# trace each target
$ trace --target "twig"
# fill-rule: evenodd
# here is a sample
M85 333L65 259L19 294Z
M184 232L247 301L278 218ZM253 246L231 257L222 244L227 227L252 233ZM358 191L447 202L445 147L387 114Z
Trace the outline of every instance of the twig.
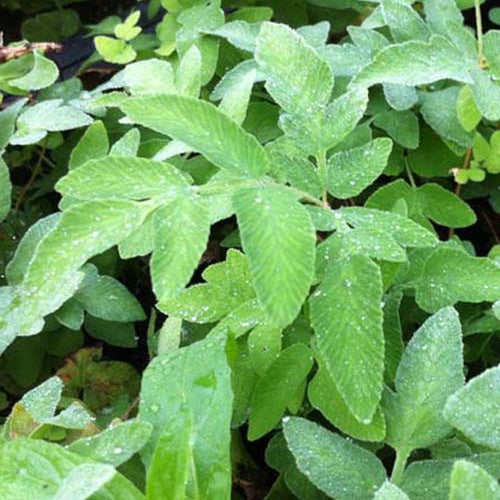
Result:
M131 412L136 408L140 401L140 397L138 395L132 402L126 410L120 417L121 420L124 421L128 419L130 415Z
M463 164L462 169L468 169L471 161L472 155L472 147L467 147L466 151ZM456 196L460 196L462 186L463 185L457 182L456 184L455 193ZM450 228L449 230L448 239L451 239L454 235L454 228ZM452 169L452 171L456 170L457 169Z
M494 237L496 244L500 244L500 239L495 229L495 227L489 217L484 210L481 212L484 218Z
M3 62L18 58L24 55L32 52L36 50L44 52L55 51L61 51L63 47L60 43L44 42L39 42L37 43L28 43L18 46L12 46L0 47L0 62Z

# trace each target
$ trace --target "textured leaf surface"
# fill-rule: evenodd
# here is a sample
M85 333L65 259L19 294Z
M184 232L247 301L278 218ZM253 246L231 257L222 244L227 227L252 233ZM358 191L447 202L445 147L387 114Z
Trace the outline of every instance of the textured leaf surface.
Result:
M100 467L102 471L109 471L110 466L96 464L66 450L60 445L39 440L19 438L2 444L0 456L0 486L2 490L2 497L6 500L17 500L21 498L31 498L39 500L53 500L61 487L68 477L72 477L72 491L76 492L79 487L87 488L88 480L79 485L78 479L72 471L76 470L83 465L93 466L96 474L95 466ZM144 499L143 494L129 481L116 472L114 477L92 496L97 500L139 500ZM62 496L67 499L72 498L84 499L88 497L83 494L79 496ZM82 472L90 470L86 467ZM18 474L21 469L24 473Z
M260 69L266 78L266 88L275 101L287 111L294 114L310 113L312 109L327 104L333 85L333 77L327 63L321 59L314 49L310 47L300 35L285 25L270 23L264 23L258 36L255 57Z
M477 465L466 460L458 460L455 464L452 471L450 483L450 493L449 500L466 500L470 499L479 500L494 500L500 498L500 488L497 480L489 474L483 469Z
M71 171L57 183L56 189L64 196L68 196L79 200L118 199L141 200L155 197L168 199L174 197L179 189L187 185L186 176L170 164L141 158L110 156L86 162L83 166Z
M381 138L373 141L363 146L345 151L341 151L333 155L328 159L327 176L327 184L328 190L335 198L345 199L356 196L377 179L382 173L386 166L388 158L392 148L392 141L387 138Z
M386 476L385 470L382 464L374 454L346 440L339 435L328 431L317 424L300 418L291 418L284 423L284 432L288 445L294 456L300 471L307 476L312 483L331 497L341 500L350 500L354 499L364 500L372 499L375 492L385 480Z
M466 386L460 389L454 394L450 396L444 409L444 415L448 422L472 440L480 444L496 449L500 449L500 367L491 368L469 381Z
M409 500L409 497L402 490L392 483L387 480L377 492L376 492L373 500Z
M391 83L412 86L426 84L445 79L450 79L470 84L472 80L464 64L461 52L442 36L436 35L430 38L429 42L413 40L389 46L381 50L372 62L365 67L353 80L353 84L368 86L378 83Z
M316 408L336 427L356 439L370 441L381 441L385 436L385 421L380 409L377 409L372 421L368 424L364 424L358 421L353 415L349 409L328 372L325 368L321 367L309 385L308 392L309 399L312 405Z
M94 436L80 439L72 443L68 446L68 450L74 453L98 462L109 464L116 467L131 458L133 454L139 451L146 443L151 434L152 426L146 422L134 421L128 421L111 427Z
M0 221L2 221L7 215L10 210L11 202L11 197L12 185L10 179L9 169L3 159L0 156Z
M368 258L361 255L356 255L347 260L336 263L328 269L322 282L310 299L311 322L316 335L316 346L325 366L350 410L358 420L367 425L372 420L381 396L384 366L384 340L382 328L382 283L380 270L376 264Z
M388 390L384 396L384 409L387 425L387 442L397 449L409 451L416 448L424 448L444 437L451 431L450 426L442 416L443 407L449 395L464 384L461 328L457 312L452 308L446 308L441 310L425 322L412 337L403 355L397 371L395 382L396 395Z
M255 385L250 404L249 428L248 437L252 440L257 439L273 429L280 420L287 405L293 397L299 386L305 379L313 364L311 352L304 344L298 343L284 350L268 369L263 377Z
M155 214L154 223L155 227L154 246L151 262L151 274L154 292L158 301L162 302L178 293L186 286L198 264L207 245L210 228L209 213L205 204L200 200L193 197L189 198L185 196L163 206Z
M235 193L233 200L244 250L248 258L252 277L257 295L272 321L282 326L289 324L296 317L312 283L315 253L315 232L306 209L298 202L295 195L281 187L265 187L240 190Z
M495 301L500 295L500 269L489 259L470 256L459 250L443 247L435 250L425 262L419 280L416 284L416 300L420 307L428 312L433 312L444 306L452 305L459 301L476 303L484 301Z
M122 109L133 121L183 142L196 151L200 152L210 161L216 165L229 171L240 175L252 177L260 177L268 170L268 159L265 151L255 138L246 132L233 121L211 104L206 102L187 97L168 95L157 95L155 96L137 97L129 99L123 104Z
M71 153L68 167L70 170L78 167L90 160L103 157L108 153L109 147L109 141L106 129L102 121L98 120L91 124L85 132L80 140Z
M226 360L225 336L211 337L190 346L156 357L144 372L139 413L139 420L151 423L153 427L152 437L142 451L142 456L149 468L147 487L147 498L206 498L229 499L231 487L231 473L229 451L232 396L230 381L230 371Z

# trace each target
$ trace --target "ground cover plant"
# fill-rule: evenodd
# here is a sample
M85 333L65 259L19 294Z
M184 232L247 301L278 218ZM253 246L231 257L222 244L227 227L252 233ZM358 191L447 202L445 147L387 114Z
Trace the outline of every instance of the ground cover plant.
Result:
M266 499L270 500L363 499L499 499L500 466L500 370L498 363L500 320L500 248L498 238L500 151L500 50L499 9L468 0L379 0L311 0L279 1L161 0L122 2L0 0L3 42L0 46L0 405L0 495L2 499Z

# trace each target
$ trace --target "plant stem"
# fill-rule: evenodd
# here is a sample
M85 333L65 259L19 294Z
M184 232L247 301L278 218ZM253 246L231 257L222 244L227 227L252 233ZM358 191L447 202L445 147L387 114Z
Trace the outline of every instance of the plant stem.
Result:
M417 187L412 173L407 160L406 157L404 161L405 163L405 169L412 188L416 189Z
M480 0L475 0L475 10L476 28L477 38L478 60L479 65L482 69L485 66L484 63L485 62L483 54L483 37L482 20L480 6Z
M410 453L410 451L404 448L397 450L396 455L396 459L392 470L391 479L392 482L397 485L399 484L402 478L405 469L406 463Z

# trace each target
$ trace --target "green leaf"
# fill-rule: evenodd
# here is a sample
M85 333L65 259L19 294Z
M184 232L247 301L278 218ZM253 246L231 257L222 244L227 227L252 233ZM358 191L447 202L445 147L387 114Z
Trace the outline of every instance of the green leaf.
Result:
M176 93L176 87L174 77L174 72L172 66L169 62L158 59L150 59L126 65L123 74L124 82L132 94L136 95L162 93Z
M405 148L414 149L418 147L419 143L419 124L416 115L410 111L395 111L389 110L381 113L376 116L374 122L375 126L387 132L393 140Z
M19 99L19 100L0 112L0 156L3 152L15 130L15 123L18 115L20 111L26 102L26 99Z
M284 350L269 367L263 377L259 379L254 388L250 403L250 408L248 438L252 440L256 440L271 431L278 423L283 415L287 405L293 397L299 386L304 381L312 367L313 363L311 352L303 343L297 343Z
M121 322L101 319L97 317L87 314L84 323L86 332L95 339L101 340L110 345L127 348L136 348L138 343L135 329L133 324L129 322Z
M438 500L448 500L451 473L456 460L453 459L449 460L423 460L412 462L405 471L401 485L401 488L409 495L412 500L427 500L431 498ZM467 457L467 460L476 464L497 478L500 470L500 453L476 453Z
M467 83L473 83L469 74L462 53L451 42L439 35L434 35L426 42L418 40L413 40L389 46L379 51L372 62L365 66L353 80L352 85L371 86L377 83L391 83L410 86L427 84L445 79L449 79Z
M183 320L170 315L164 322L158 333L158 341L157 350L158 356L178 349L181 341Z
M114 468L108 465L87 463L85 464L77 465L62 481L57 491L53 497L54 500L84 500L88 498L98 491L104 485L110 481L116 472Z
M165 95L157 96L136 97L125 101L122 107L124 111L133 121L183 142L196 151L200 152L211 162L218 166L236 174L251 177L261 177L268 169L268 160L266 152L254 137L247 133L239 126L222 112L209 103L182 96Z
M448 396L464 384L463 370L462 333L458 315L454 309L450 307L441 310L427 320L415 333L406 348L398 368L395 381L396 394L387 388L382 401L387 424L387 442L403 455L416 448L424 448L444 437L452 430L441 414Z
M482 468L466 460L458 460L453 467L450 484L450 493L449 500L466 500L470 499L481 500L494 500L500 498L500 488L497 480Z
M174 297L159 304L161 310L170 315L182 318L187 321L199 323L210 323L218 320L227 314L235 310L238 306L255 297L255 293L252 286L250 272L247 259L243 254L238 251L230 249L227 254L226 261L215 264L207 268L202 275L206 283L194 285L184 290Z
M294 194L282 187L247 188L237 191L233 197L233 203L236 213L243 247L248 258L253 282L258 297L273 323L279 326L286 326L296 317L308 293L313 279L316 237L309 215L303 206L299 204Z
M71 153L68 167L70 170L78 167L90 160L104 157L107 155L109 148L109 142L106 129L102 121L96 120L87 129L80 140Z
M60 217L61 213L56 213L40 219L27 230L17 247L14 256L7 266L5 272L8 283L12 285L21 283L24 275L33 256L37 246L40 242L56 225Z
M374 496L372 500L409 500L409 498L404 492L391 482L387 481L377 491Z
M336 263L328 269L322 282L310 299L311 322L316 335L316 347L326 369L334 381L348 408L361 423L369 424L372 420L381 397L384 367L384 344L381 303L383 290L380 270L376 264L367 257L360 255L354 255L347 260Z
M361 500L368 500L372 498L375 492L382 484L386 478L385 470L382 464L374 454L346 440L339 435L328 431L317 424L300 418L289 418L283 425L285 437L289 447L294 456L300 471L307 476L312 483L331 497L340 500L350 500L355 498Z
M151 434L152 426L146 422L134 421L128 421L110 427L95 436L85 437L72 442L67 448L69 451L94 461L112 465L116 467L130 459L134 453L137 453L147 442Z
M405 247L433 247L437 242L436 237L430 232L409 219L395 213L378 210L372 208L350 207L345 207L338 211L347 223L356 227L376 226L379 230L385 231L389 234L401 245Z
M117 141L114 143L109 152L110 155L117 156L122 156L133 157L137 156L138 151L140 146L140 142L141 138L139 130L136 128L132 128L126 133Z
M145 320L145 315L141 305L135 297L129 292L125 286L115 279L109 276L99 276L96 274L88 273L79 288L74 297L84 308L88 312L94 316L106 320L124 322Z
M0 351L4 350L7 346L19 333L28 334L38 333L43 325L42 317L56 310L75 293L83 277L82 273L78 271L83 264L94 255L101 253L122 240L141 224L152 207L125 201L109 201L103 202L90 202L75 206L63 213L56 227L37 247L21 285L15 289L15 294L6 308L7 311L0 316ZM30 296L29 302L23 299Z
M183 56L180 61L175 78L175 81L178 92L182 95L190 96L195 98L199 96L201 85L201 80L202 60L200 51L194 44Z
M114 33L116 37L126 41L129 41L135 38L143 29L135 25L139 20L141 14L140 11L135 11L128 16L123 23L116 25L114 29Z
M266 89L276 102L285 110L290 113L299 115L308 114L324 105L328 102L333 85L333 76L327 63L321 59L314 49L307 44L302 36L285 25L266 22L262 26L257 41L255 57L260 69L266 80Z
M31 498L39 500L51 500L55 498L78 499L85 499L93 492L92 498L96 500L139 500L144 499L143 494L128 480L116 471L112 478L104 484L99 484L101 476L110 478L111 466L97 464L66 450L60 445L37 439L30 439L20 438L15 440L2 443L0 457L0 487L2 491L2 497L6 500L18 500L22 498ZM90 493L87 489L91 482L94 487ZM98 478L98 482L90 481L92 475ZM61 497L57 497L58 492L66 494ZM85 474L85 481L81 476ZM20 469L23 473L19 474Z
M387 138L380 138L372 141L363 146L345 151L341 151L334 154L328 158L327 169L327 187L329 192L336 198L345 199L358 195L381 175L387 164L388 158L392 148L392 141Z
M142 451L142 456L149 469L147 484L147 496L152 499L165 498L165 492L169 492L167 498L206 498L229 499L231 487L230 450L230 430L232 395L230 381L230 373L225 354L225 335L215 337L211 335L205 340L154 358L144 373L143 378L139 411L139 420L151 423L153 427L152 437Z
M0 155L0 223L7 216L10 210L11 206L11 202L12 186L10 178L9 168Z
M466 227L475 223L477 219L474 212L467 203L453 193L434 183L426 183L418 188L417 192L417 196L424 214L429 218L437 223L447 227Z
M449 397L444 410L444 416L454 427L471 439L476 442L494 449L500 449L500 413L498 409L498 396L500 388L500 367L495 367L487 370L471 380L465 386Z
M473 134L467 132L461 124L458 117L456 109L456 104L460 90L457 85L440 90L420 94L422 104L421 111L424 120L444 139L452 141L464 147L470 147L473 143Z
M418 95L414 87L395 84L384 84L383 86L384 96L388 104L396 111L406 111L413 107L418 101Z
M17 119L17 132L11 139L10 143L14 145L23 145L35 143L44 138L48 132L63 131L86 126L92 123L92 118L77 108L69 105L62 105L63 99L52 99L44 101L27 108Z
M62 9L56 10L39 14L24 21L21 27L23 38L32 42L59 42L76 34L80 26L80 19L76 10Z
M499 298L500 292L500 269L489 259L470 256L461 251L450 248L442 247L433 251L425 262L419 280L415 283L416 291L416 301L421 308L428 312L433 312L444 306L452 305L459 301L477 303L484 301L493 301Z
M116 64L126 64L132 62L136 57L137 53L127 42L121 39L116 39L106 36L98 36L93 39L98 52L103 57L105 61Z
M481 113L478 108L474 100L473 91L469 85L464 85L461 89L458 95L456 103L457 116L462 127L467 131L471 131L476 128L482 117Z
M84 201L104 199L109 200L125 199L132 200L143 200L149 198L174 199L187 186L188 182L185 175L170 164L142 158L137 158L113 156L108 156L88 161L83 166L71 171L56 184L56 188L62 195Z
M399 0L383 0L380 4L383 17L390 30L390 31L395 42L403 42L413 40L420 40L427 41L431 34L428 26L419 15L411 6L404 2Z
M155 229L154 248L151 260L151 274L154 292L159 303L161 303L174 296L186 286L199 262L208 242L210 227L209 213L206 204L194 196L190 197L184 196L177 198L173 201L162 206L155 214L154 225Z
M370 441L381 441L385 436L385 421L382 413L378 407L372 421L368 424L363 424L357 420L348 408L327 369L320 362L320 368L318 372L310 383L308 389L308 396L311 404L323 414L332 424L343 432L356 439Z
M33 67L28 73L21 77L9 81L9 84L19 89L27 91L34 90L39 90L50 86L57 80L59 73L57 66L54 62L46 58L38 51L33 51Z

